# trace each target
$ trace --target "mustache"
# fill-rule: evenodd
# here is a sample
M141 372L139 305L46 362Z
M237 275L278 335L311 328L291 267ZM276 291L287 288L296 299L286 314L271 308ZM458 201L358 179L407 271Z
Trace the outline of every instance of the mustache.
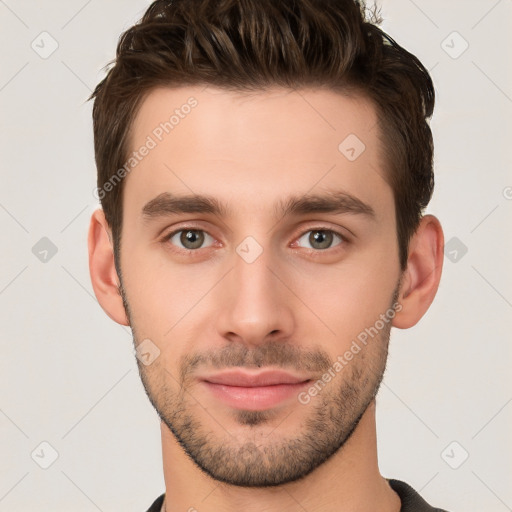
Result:
M313 351L300 349L283 341L273 341L252 349L242 344L231 344L216 350L210 350L196 354L182 356L180 363L180 377L182 382L199 367L204 366L219 369L234 367L256 368L270 366L274 366L282 368L292 368L299 371L324 373L334 364L327 352L317 349Z

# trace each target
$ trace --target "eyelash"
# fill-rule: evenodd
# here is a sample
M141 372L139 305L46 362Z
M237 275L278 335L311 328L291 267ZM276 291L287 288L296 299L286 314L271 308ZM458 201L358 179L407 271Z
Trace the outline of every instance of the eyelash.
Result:
M335 246L324 249L318 249L302 248L316 256L327 252L331 253L350 243L350 242L346 236L335 230L326 227L318 226L302 232L296 239L296 241L300 240L305 234L312 232L318 232L331 233L340 238L341 241ZM162 243L167 244L174 235L186 231L194 231L206 233L213 238L215 238L205 230L194 226L184 226L179 229L173 231L165 235L162 239ZM188 254L198 253L202 247L197 249L190 249L174 246L176 251Z

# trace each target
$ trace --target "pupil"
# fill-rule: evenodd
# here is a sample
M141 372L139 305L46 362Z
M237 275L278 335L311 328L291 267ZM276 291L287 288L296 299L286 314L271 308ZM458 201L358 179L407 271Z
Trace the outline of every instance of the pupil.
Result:
M315 243L318 244L320 249L324 249L329 247L332 241L332 234L324 231L316 231L311 234L311 238L310 242L313 247Z
M200 247L202 244L202 236L199 231L188 230L182 234L182 238L181 242L182 242L184 246L190 249L194 249Z

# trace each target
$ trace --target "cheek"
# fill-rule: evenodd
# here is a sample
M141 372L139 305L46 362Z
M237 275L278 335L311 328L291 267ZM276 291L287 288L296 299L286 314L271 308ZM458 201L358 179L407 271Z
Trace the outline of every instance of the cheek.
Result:
M138 335L145 337L153 337L164 340L169 337L176 336L177 331L190 323L194 324L201 313L201 307L202 299L213 286L218 279L218 273L212 265L177 264L170 259L161 248L143 250L134 246L130 253L127 243L124 249L129 256L124 258L122 267L124 287L130 308L132 323L136 326Z
M320 321L313 315L307 315L311 323L312 333L328 326L342 345L348 343L364 329L374 325L377 319L389 309L399 275L394 259L383 254L380 258L370 257L361 254L336 266L324 267L318 266L314 272L297 274L292 282L296 283L297 293L303 300L318 316Z
M382 237L378 242L348 254L334 264L323 264L305 260L281 261L274 268L296 297L286 291L274 290L286 303L282 306L291 310L301 331L309 333L316 340L321 331L329 336L334 335L342 344L347 343L360 332L373 324L389 308L393 292L398 280L398 250ZM141 244L131 243L127 240L123 250L123 281L132 316L132 323L137 329L138 337L162 340L162 345L168 345L168 340L172 340L172 345L179 351L177 344L188 338L195 340L200 329L213 330L215 319L222 310L223 297L230 295L223 288L230 281L221 279L233 264L233 259L214 259L197 263L177 263L157 244L143 249Z
M389 306L390 290L377 290L363 282L351 281L344 279L332 279L331 284L331 291L322 294L313 288L304 291L304 295L307 299L306 303L318 316L309 315L309 329L313 333L323 331L328 327L330 332L335 338L340 350L348 344L361 332L375 323L381 313L385 313Z

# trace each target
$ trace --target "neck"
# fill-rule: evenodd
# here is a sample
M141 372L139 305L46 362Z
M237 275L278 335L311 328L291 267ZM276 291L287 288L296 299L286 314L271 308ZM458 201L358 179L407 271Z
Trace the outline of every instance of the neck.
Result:
M215 512L221 510L227 512L239 511L254 512L264 510L268 512L341 512L357 510L370 510L378 512L399 512L401 506L400 499L381 475L378 468L375 415L375 400L369 406L351 437L339 451L303 479L276 487L256 488L242 488L216 481L201 471L185 453L165 424L161 423L164 474L166 493L164 511L169 512L186 511Z

